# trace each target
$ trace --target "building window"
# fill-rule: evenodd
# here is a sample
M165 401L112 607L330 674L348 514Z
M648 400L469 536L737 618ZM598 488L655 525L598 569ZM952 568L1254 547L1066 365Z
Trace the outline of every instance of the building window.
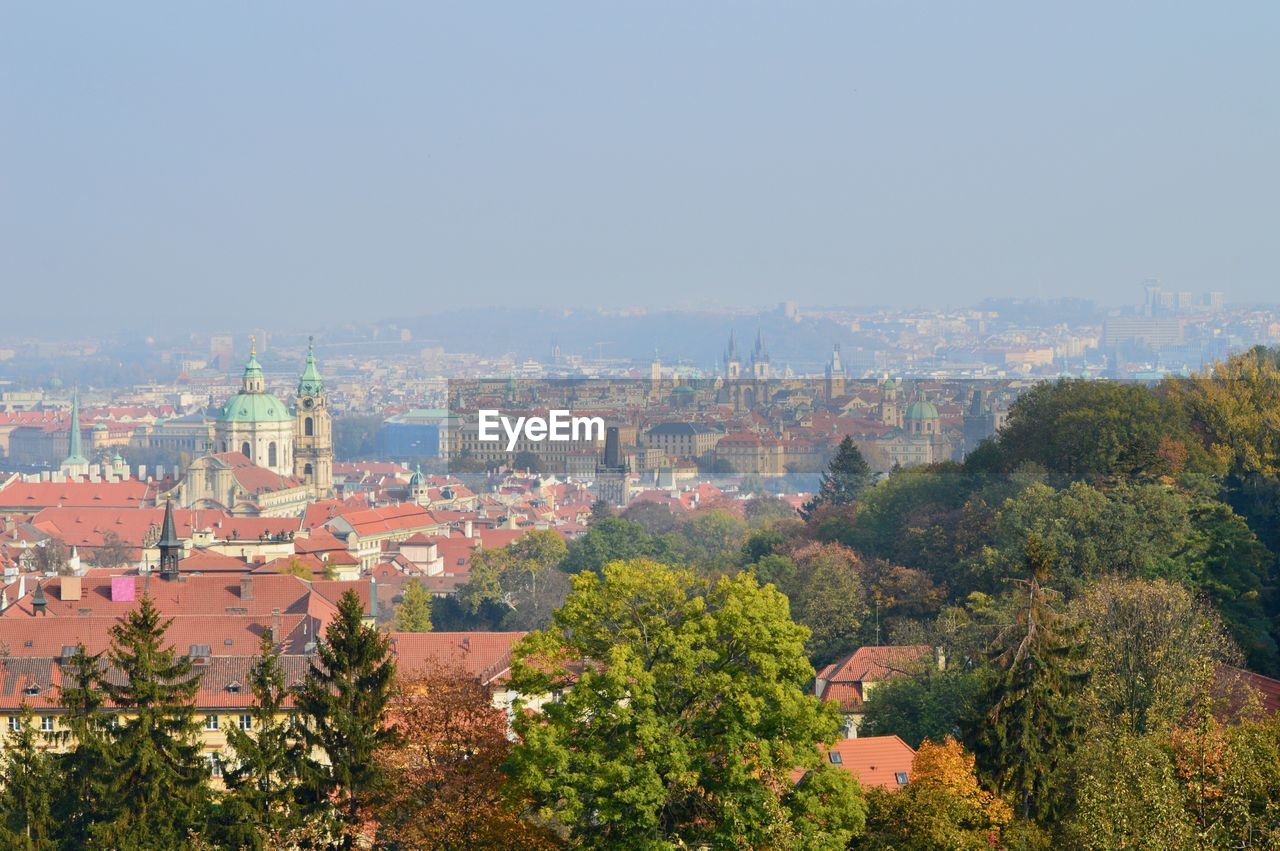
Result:
M313 419L309 417L304 418L304 436L313 436L314 430Z
M241 452L247 458L251 458L250 447L249 442L242 443Z
M270 442L268 448L268 466L273 467L277 466L277 447L275 442Z
M903 786L908 783L908 772L895 772L895 778L898 785Z
M208 731L215 731L219 729L219 720L217 715L207 715L205 719L204 729Z
M9 716L8 721L8 728L9 732L17 732L20 728L20 718L17 716Z
M47 733L54 732L55 726L55 718L51 715L42 715L40 718L40 728L42 732Z
M311 463L306 463L304 469L304 476L311 476L313 473L313 468Z
M216 753L209 752L205 756L209 771L210 778L221 778L223 774L221 761Z
M840 753L834 751L829 753L829 759L832 764L842 764L842 757Z
M243 714L239 716L239 725L241 730L248 730L252 729L253 723L252 715Z

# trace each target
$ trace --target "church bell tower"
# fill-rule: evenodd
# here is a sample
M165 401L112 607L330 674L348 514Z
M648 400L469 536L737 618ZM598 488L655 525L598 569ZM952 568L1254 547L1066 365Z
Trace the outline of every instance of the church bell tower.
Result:
M332 496L332 475L333 453L331 415L327 408L327 396L316 364L313 341L310 341L305 368L299 381L295 408L294 475L310 485L316 499Z

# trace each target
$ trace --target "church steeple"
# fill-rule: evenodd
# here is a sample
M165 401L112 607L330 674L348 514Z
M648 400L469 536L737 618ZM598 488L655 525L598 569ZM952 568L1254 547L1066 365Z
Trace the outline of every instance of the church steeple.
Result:
M73 475L80 475L87 474L89 463L83 454L78 401L78 389L73 392L69 438L69 454L61 465L62 471Z
M165 511L160 538L157 544L160 554L159 566L161 579L168 581L177 578L179 571L179 564L184 552L184 546L182 540L178 537L173 512L172 500L167 500L165 507Z
M316 498L326 498L332 494L332 468L333 458L331 417L327 409L327 398L314 354L314 340L310 339L304 370L298 382L295 406L294 459L294 476L311 486Z
M305 367L300 379L297 392L299 396L317 396L323 393L323 382L318 370L314 354L314 338L310 336Z

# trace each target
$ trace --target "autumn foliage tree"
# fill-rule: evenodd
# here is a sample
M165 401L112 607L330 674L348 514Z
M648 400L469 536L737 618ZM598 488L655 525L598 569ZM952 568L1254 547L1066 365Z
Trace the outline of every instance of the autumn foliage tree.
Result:
M505 776L501 769L511 750L505 711L493 706L489 689L459 666L430 665L425 670L399 678L386 713L399 744L381 749L376 756L388 783L378 807L379 841L396 848L473 849L536 849L550 847L550 840L509 809L503 795Z
M1012 810L1005 802L981 786L975 772L975 758L953 738L948 737L939 743L923 741L915 757L907 787L891 791L875 789L869 792L870 812L867 825L866 847L878 849L996 848L1001 830L1012 820Z

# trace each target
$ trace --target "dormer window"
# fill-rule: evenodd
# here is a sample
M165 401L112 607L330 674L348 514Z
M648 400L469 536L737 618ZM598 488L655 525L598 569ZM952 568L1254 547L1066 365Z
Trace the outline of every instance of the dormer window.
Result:
M226 685L226 691L233 694L237 694L241 692L242 686L238 682L234 682L234 681Z
M30 696L38 695L41 691L41 687L37 684L32 683L24 687L23 691L25 695Z

